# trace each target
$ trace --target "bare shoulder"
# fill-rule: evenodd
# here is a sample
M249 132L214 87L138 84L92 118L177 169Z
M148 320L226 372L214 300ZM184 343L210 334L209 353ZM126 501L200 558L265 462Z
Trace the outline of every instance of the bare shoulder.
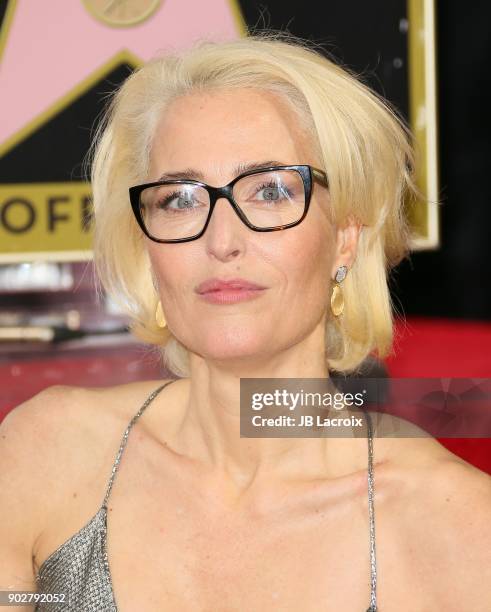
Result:
M103 431L107 435L106 427L128 421L154 390L170 381L168 380L138 382L108 387L80 387L60 385L49 387L9 412L1 425L4 434L17 439L19 452L22 446L28 453L36 448L47 456L56 453L67 444L71 446L70 434L76 433L78 438L84 438L86 442L91 441L87 438L92 432Z
M152 391L166 381L152 381L101 389L60 386L50 387L9 412L0 425L0 540L2 544L2 561L0 572L0 588L35 589L34 576L39 562L80 527L100 504L111 466L123 432L129 421Z
M433 470L418 482L419 499L412 514L413 521L419 521L419 526L412 535L419 535L423 555L439 570L432 579L436 587L440 589L443 597L448 591L448 585L452 583L452 600L458 608L486 612L491 609L491 532L489 525L491 518L491 477L450 452L447 458L435 462Z
M491 476L448 450L435 438L422 436L421 431L414 430L415 437L375 440L375 449L378 440L385 455L385 481L391 484L385 524L390 524L389 536L400 543L400 551L420 580L429 580L443 601L448 595L448 584L452 583L454 605L462 605L457 609L491 610L491 531L488 526L491 519ZM438 568L431 576L420 574L428 571Z
M98 430L103 420L125 419L137 411L140 406L154 390L170 381L162 380L137 382L110 387L81 387L57 385L49 387L9 412L1 425L5 432L8 428L9 434L21 434L24 441L28 435L30 442L40 442L48 436L51 448L60 446L66 438L63 434L74 426L80 434L85 429L89 431L94 423L94 417L97 417Z
M394 431L397 435L375 438L375 447L380 446L380 462L388 466L388 470L395 478L402 477L407 484L408 492L418 490L428 499L433 498L437 501L443 501L443 507L452 508L451 499L456 496L466 497L470 502L458 506L455 511L463 511L470 504L480 502L474 511L489 519L491 510L491 476L447 449L443 444L416 425L402 418L378 413L375 420L377 424L374 430L385 433ZM404 431L404 436L399 438L397 432Z
M450 452L446 459L437 462L429 479L430 489L430 498L436 509L440 510L441 519L455 535L457 545L461 547L464 543L474 548L474 554L483 547L485 548L491 580L491 532L489 528L489 523L491 519L491 476ZM478 558L474 555L475 563Z
M33 507L32 520L43 522L50 512L65 496L67 487L79 477L87 478L100 471L101 461L111 457L128 422L151 392L166 381L147 381L105 388L88 388L53 385L9 412L0 425L0 461L3 473L10 483L11 497L26 502L28 507Z

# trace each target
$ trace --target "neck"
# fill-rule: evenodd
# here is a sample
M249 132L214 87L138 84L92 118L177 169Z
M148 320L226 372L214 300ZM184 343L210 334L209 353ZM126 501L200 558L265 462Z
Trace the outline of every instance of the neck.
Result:
M197 462L215 474L225 478L235 490L243 491L260 482L310 481L319 478L336 478L366 468L366 439L324 437L314 438L240 438L240 378L316 378L328 380L329 374L323 344L312 338L302 347L292 347L273 357L256 355L250 360L229 359L222 363L205 359L195 354L190 355L191 376L187 381L185 409L178 433L180 452Z

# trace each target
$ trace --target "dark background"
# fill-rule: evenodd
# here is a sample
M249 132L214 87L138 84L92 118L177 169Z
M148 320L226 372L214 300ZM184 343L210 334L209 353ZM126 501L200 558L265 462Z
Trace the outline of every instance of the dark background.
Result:
M491 290L489 284L491 205L488 179L490 164L489 144L486 140L489 108L488 63L491 56L488 30L491 17L491 5L481 2L463 3L456 0L447 0L436 7L437 40L437 71L441 236L441 246L438 250L415 252L397 267L392 276L391 289L397 310L404 314L489 320L491 316ZM401 0L346 0L342 2L305 0L301 3L290 0L239 0L248 27L281 29L316 42L329 54L360 75L363 80L395 104L403 116L407 116L408 102L407 73L407 35L400 23L406 18L406 3ZM66 181L82 179L81 162L87 149L95 119L102 109L104 96L129 74L130 66L121 66L80 99L0 160L0 182ZM0 0L0 21L5 11L7 0Z

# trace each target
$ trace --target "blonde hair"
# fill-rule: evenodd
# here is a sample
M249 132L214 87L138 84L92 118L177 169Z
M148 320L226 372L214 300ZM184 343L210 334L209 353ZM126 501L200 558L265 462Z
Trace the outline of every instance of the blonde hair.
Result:
M145 181L153 135L158 121L171 101L190 92L223 88L255 87L279 94L292 105L310 135L329 180L332 222L341 226L350 213L365 226L360 236L356 260L342 285L345 301L344 313L336 319L328 313L326 327L326 357L329 369L344 373L354 372L371 351L382 358L391 351L393 336L393 311L388 286L388 273L409 251L409 229L404 213L404 198L418 195L413 179L414 158L409 130L389 104L374 93L352 73L319 53L306 41L279 33L265 32L229 42L200 41L186 51L156 57L135 71L114 94L96 133L93 144L92 180L95 221L94 254L97 272L104 288L129 314L133 333L145 342L160 346L166 367L177 376L189 376L189 357L187 349L172 335L156 326L155 311L159 297L154 285L143 235L134 218L129 202L128 187Z

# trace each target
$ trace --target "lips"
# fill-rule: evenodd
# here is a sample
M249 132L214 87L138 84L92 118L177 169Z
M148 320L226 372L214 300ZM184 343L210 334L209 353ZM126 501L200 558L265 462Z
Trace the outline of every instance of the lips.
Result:
M205 281L196 287L196 292L199 294L204 294L212 292L250 290L258 290L265 289L266 287L240 278L224 280L213 278Z

